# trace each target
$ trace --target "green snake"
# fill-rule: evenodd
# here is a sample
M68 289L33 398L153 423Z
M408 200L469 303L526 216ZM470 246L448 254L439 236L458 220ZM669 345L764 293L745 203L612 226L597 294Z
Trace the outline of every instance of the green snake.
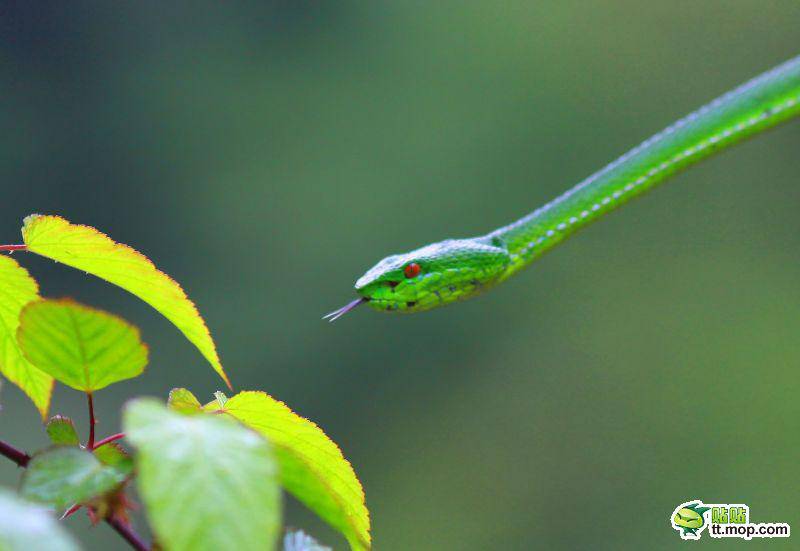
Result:
M516 221L482 236L464 239L449 239L408 252L384 258L357 280L355 288L359 298L324 317L332 322L361 304L366 304L379 311L409 313L427 310L471 297L498 284L527 266L581 228L595 221L679 171L748 138L800 114L800 55L768 71L720 97L653 136L549 203Z

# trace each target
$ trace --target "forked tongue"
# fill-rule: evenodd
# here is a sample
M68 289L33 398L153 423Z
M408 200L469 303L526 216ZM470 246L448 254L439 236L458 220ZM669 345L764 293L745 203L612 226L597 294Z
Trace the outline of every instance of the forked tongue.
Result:
M368 301L368 298L361 297L353 301L340 308L325 315L322 319L325 319L330 322L334 322L335 321L358 306Z

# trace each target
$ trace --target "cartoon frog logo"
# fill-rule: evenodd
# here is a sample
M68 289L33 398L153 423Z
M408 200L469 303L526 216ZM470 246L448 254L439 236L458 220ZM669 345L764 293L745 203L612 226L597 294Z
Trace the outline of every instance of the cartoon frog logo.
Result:
M706 522L703 514L711 508L702 506L702 501L698 500L694 500L689 502L679 505L674 511L671 517L671 524L674 530L678 530L682 539L690 539L694 540L699 539L702 531L705 528Z

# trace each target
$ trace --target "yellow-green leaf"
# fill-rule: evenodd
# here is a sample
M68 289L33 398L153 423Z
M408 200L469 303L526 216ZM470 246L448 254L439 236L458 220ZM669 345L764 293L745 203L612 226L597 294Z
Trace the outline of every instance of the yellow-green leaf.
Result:
M175 388L170 391L168 401L168 407L173 410L178 412L187 414L202 413L202 406L195 396L188 390L184 388Z
M293 412L284 404L261 392L248 391L240 393L228 399L222 410L265 436L273 446L274 452L279 464L281 481L287 490L345 536L353 550L370 549L370 522L362 487L350 464L343 456L339 448L317 425Z
M41 300L29 303L21 312L17 340L25 356L31 363L57 380L77 390L89 393L103 388L112 383L138 376L147 364L148 349L141 341L138 329L117 316L79 304L69 299Z
M74 224L58 216L31 215L25 219L22 234L28 250L99 277L132 293L150 305L171 321L204 356L230 388L230 383L221 363L209 331L198 311L179 284L158 269L148 258L129 246L115 242L109 237L92 227Z
M20 312L26 304L39 298L37 282L16 261L6 256L0 255L0 373L17 386L32 400L44 419L48 412L53 386L53 378L35 367L25 358L17 343L16 337Z

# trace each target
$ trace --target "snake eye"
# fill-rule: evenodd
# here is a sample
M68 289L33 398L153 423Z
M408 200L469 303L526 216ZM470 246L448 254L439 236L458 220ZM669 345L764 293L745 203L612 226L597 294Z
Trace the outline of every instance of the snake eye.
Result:
M420 266L416 263L411 263L406 265L404 269L404 274L406 278L411 278L415 277L419 274L421 270Z

